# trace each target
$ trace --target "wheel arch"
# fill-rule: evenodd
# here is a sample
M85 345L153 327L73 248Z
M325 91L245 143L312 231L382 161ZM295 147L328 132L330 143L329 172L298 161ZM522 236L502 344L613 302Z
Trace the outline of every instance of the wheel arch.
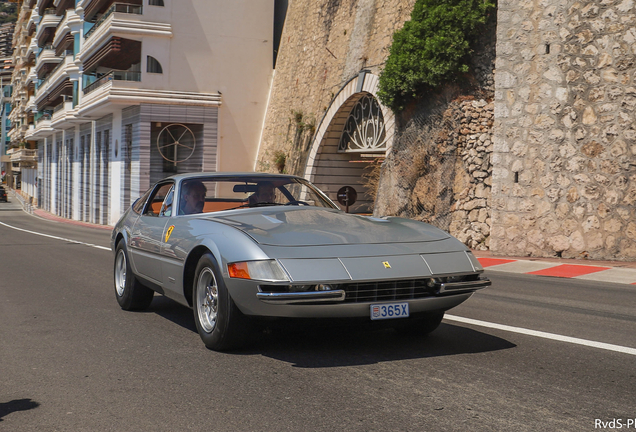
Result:
M189 306L193 306L192 296L193 292L193 284L195 276L195 271L200 258L207 253L212 254L219 265L220 265L219 260L207 246L203 245L198 245L189 254L184 264L183 279L183 287L184 295Z
M118 232L115 238L114 244L115 248L116 248L120 241L124 240L125 242L125 238L122 232Z

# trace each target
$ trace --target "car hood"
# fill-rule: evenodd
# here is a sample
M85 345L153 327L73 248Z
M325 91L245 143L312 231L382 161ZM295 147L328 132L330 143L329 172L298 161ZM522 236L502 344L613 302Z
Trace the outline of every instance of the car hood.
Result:
M349 214L337 210L311 207L282 208L278 206L258 209L246 210L237 213L209 218L235 227L253 238L258 244L277 246L312 246L354 244L373 244L438 241L449 238L450 235L430 225L412 220L392 217L386 218L379 218Z

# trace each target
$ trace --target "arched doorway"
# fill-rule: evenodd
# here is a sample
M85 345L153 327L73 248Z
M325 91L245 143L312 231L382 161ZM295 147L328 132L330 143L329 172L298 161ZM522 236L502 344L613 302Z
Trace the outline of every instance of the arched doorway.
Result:
M378 77L364 70L356 77L350 80L337 94L318 127L310 152L305 173L305 177L327 193L332 200L337 201L337 191L344 186L353 187L357 193L357 202L348 210L353 213L372 213L375 198L372 183L365 177L365 173L372 175L371 171L380 163L391 149L394 131L394 116L390 110L379 103L376 97Z

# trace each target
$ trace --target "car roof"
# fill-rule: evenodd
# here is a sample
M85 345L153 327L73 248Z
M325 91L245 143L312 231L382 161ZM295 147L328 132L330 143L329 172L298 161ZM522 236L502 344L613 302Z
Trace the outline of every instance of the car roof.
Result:
M255 172L201 172L199 173L191 173L179 174L166 178L169 179L173 179L177 181L181 181L186 179L203 178L203 177L210 178L216 177L220 178L235 177L242 177L270 179L273 178L297 178L302 179L302 177L293 175Z

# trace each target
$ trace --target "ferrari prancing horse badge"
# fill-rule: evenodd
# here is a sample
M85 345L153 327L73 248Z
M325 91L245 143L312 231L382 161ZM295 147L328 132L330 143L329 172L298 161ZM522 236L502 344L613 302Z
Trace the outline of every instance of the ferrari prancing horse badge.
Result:
M174 225L171 225L167 230L165 237L165 242L167 242L170 237L172 232L174 228Z

